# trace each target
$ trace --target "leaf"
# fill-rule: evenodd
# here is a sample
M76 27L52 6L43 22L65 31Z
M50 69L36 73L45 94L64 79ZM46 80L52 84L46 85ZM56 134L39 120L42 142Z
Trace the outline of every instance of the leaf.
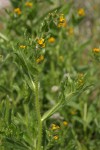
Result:
M19 63L22 67L24 72L27 76L29 76L28 71L27 65L26 64L22 56L20 55L22 54L17 52L15 53L18 59Z
M44 18L48 16L49 13L52 13L60 9L62 7L60 6L58 7L57 7L47 12L35 22L33 26L36 26L42 22L43 22ZM36 29L35 28L35 30L36 30Z
M38 70L33 66L32 65L30 61L26 58L25 59L25 55L20 52L21 53L17 52L15 53L18 59L18 63L22 66L23 72L24 73L23 76L25 77L26 81L31 89L33 90L34 86L33 77L37 75L38 74Z
M30 61L26 58L24 54L20 52L16 52L15 54L16 54L18 59L19 59L20 64L22 67L24 72L29 76L29 72L31 75L35 75L39 72L38 71L34 66L33 67Z
M26 144L19 141L17 141L11 138L5 138L4 145L5 146L6 144L6 147L16 148L14 149L18 150L20 149L21 150L29 150L29 148Z
M0 86L0 92L5 92L6 94L10 94L11 92L9 89L1 85Z
M72 5L71 3L67 3L65 6L64 4L62 8L61 6L60 12L61 10L61 13L64 13L62 14L67 15L69 12Z
M90 39L80 45L79 48L79 49L83 49L89 44L90 44L92 39Z
M6 41L10 41L9 40L4 34L0 33L0 37Z
M68 101L78 96L90 87L90 85L86 85L88 86L83 86L82 89L78 90L77 90L74 92L69 93L66 95L64 96L62 93L62 99L52 108L43 115L41 121L43 121L52 115L61 108L66 105L66 103L70 102Z

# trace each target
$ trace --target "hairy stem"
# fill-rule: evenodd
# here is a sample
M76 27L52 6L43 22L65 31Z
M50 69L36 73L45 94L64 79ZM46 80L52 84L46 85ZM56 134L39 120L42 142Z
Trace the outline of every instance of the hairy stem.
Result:
M41 116L40 109L39 96L39 92L38 81L38 77L36 77L35 82L35 102L36 112L38 124L38 137L36 146L36 150L41 150L42 134L42 125Z

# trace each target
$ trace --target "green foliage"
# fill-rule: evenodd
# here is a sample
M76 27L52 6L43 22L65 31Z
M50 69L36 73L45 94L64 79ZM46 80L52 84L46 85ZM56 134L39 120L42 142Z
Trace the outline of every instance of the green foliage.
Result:
M46 1L30 0L31 1L23 0L21 1L11 0L12 8L4 10L6 11L5 18L0 15L0 18L3 22L3 28L0 32L0 150L57 150L94 150L99 149L100 145L100 101L100 85L99 81L100 71L100 63L99 65L100 57L100 50L98 42L100 38L98 35L98 21L99 17L94 8L94 16L89 20L88 7L81 8L72 0L70 2L56 1L50 0ZM84 36L86 26L89 22L92 26L87 28L87 32ZM89 2L91 6L93 2Z

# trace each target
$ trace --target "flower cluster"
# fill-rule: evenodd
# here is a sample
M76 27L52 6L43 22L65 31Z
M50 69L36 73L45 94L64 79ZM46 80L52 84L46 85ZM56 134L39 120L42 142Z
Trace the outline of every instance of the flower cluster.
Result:
M61 124L61 128L59 125L53 123L52 125L51 123L51 128L50 126L51 132L52 134L50 135L52 136L53 133L53 138L54 140L58 140L59 138L60 133L59 132L60 128L64 129L63 128L63 127L67 127L68 126L68 122L67 121L63 121ZM52 132L52 131L53 131L54 132Z
M95 48L94 47L93 52L98 53L100 52L100 49L99 48Z
M42 55L35 61L38 63L39 63L44 60L44 56Z
M59 136L57 135L56 134L53 138L55 139L53 140L58 140Z
M78 11L78 15L81 16L85 16L85 10L82 8L81 7Z
M61 14L59 18L58 27L66 27L67 23L66 24L66 19L65 19L63 14Z
M58 125L54 124L51 125L51 130L56 130L60 128Z
M21 45L19 46L21 49L25 49L27 47L25 45Z
M28 7L32 7L34 5L30 2L27 2L24 4Z
M68 122L67 121L63 121L63 125L66 126L68 125Z
M55 38L54 37L50 37L48 40L49 43L54 43L55 42Z
M14 11L16 14L21 15L22 12L21 12L20 8L15 8Z
M41 38L37 40L37 42L43 49L45 47L45 43L43 38Z

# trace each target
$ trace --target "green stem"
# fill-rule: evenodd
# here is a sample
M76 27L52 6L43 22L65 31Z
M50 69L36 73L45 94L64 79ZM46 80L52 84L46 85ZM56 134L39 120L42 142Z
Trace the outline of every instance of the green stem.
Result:
M40 107L39 98L39 94L38 81L38 76L35 80L35 102L36 112L38 124L38 137L36 146L36 150L41 150L42 134L42 123L41 118Z
M1 33L0 32L0 37L5 40L8 41L8 38L4 35Z

